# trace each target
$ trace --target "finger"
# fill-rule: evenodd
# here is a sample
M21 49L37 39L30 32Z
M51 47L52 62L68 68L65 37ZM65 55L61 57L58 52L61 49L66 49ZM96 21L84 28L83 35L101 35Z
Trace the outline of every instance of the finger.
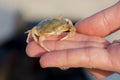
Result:
M76 32L74 36L67 39L67 40L80 41L93 41L103 43L109 42L107 41L106 40L96 36L88 36L83 34L77 33ZM45 40L59 40L65 36L65 34L62 34L60 35L47 37ZM32 37L30 37L29 42L30 42L34 41Z
M104 39L100 37L94 36L90 36L78 33L77 33L73 36L75 37L68 38L67 40L80 41L91 41L103 43L107 43L109 42Z
M94 47L104 48L107 46L105 44L97 42L89 41L45 41L44 44L48 49L52 51L57 50L73 49L77 48ZM26 49L26 51L28 55L28 56L33 57L39 57L43 54L47 52L46 50L39 46L39 44L37 44L37 43L33 41L34 42L29 43Z
M40 48L41 50L41 46L37 43L33 41L31 43L30 41L26 47L26 52L29 57L32 57L39 56L39 55L41 51Z
M30 39L30 40L26 48L26 52L28 54L28 56L30 56L30 57L37 57L40 56L41 54L44 54L40 52L45 52L45 50L43 48L40 47L40 45L38 45L37 43L33 42L34 40L33 39ZM71 40L71 41L91 41L92 42L104 43L104 44L107 44L109 42L99 37L95 37L95 36L86 36L86 35L79 34L77 32L74 37L70 38L68 40ZM59 38L63 37L64 35L61 35L57 37L57 36L51 36L51 37L49 37L46 40L59 40ZM48 48L52 48L52 47L55 48L54 46L58 46L58 44L52 43L55 44L54 46L50 46L49 44L51 44L48 42L48 43L46 43L48 41L44 42L45 45L46 45L46 47L48 47ZM46 43L46 44L45 44ZM62 44L61 44L62 45ZM63 45L64 45L64 44Z
M107 35L116 30L120 28L120 0L119 2L111 7L108 8L102 11L97 13L94 15L90 17L85 19L86 20L80 21L75 25L77 29L77 31L84 34L91 35L102 36L102 37Z
M113 67L110 61L111 61L109 57L109 55L107 51L105 49L101 48L97 48L93 47L94 48L88 48L74 49L68 50L56 51L44 54L45 55L41 56L40 63L42 67L58 67L60 68L69 67L67 68L72 67L78 67L91 68L95 68L103 70L112 71L113 69Z

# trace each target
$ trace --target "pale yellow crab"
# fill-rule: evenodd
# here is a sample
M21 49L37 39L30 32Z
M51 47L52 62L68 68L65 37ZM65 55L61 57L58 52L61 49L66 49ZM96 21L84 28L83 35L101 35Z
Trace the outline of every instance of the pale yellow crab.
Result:
M33 38L35 42L39 43L45 50L50 51L43 43L43 41L44 41L46 37L53 35L59 35L63 33L64 32L68 31L67 35L61 39L59 40L64 40L68 38L73 36L75 34L76 30L72 23L70 19L65 18L61 17L56 17L56 18L44 20L40 22L37 26L35 26L31 29L26 32L27 34L28 32L28 36L26 41L28 44L30 36L32 36L32 38Z

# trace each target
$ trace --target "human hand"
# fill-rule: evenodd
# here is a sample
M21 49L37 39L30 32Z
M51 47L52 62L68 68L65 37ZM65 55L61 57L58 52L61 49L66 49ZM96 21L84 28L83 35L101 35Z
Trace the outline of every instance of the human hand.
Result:
M96 36L100 36L103 37L109 35L110 33L112 33L117 30L120 29L120 22L119 22L119 19L120 19L119 15L120 16L119 12L120 13L120 1L118 3L92 16L90 16L90 17L84 20L80 21L76 24L76 28L77 28L78 32L83 33L83 34L87 34L87 35L96 35ZM89 70L91 73L94 74L96 77L101 78L105 77L107 74L110 74L108 72L100 71L97 70L96 69L94 70L93 69L91 70L89 69ZM116 48L116 52L119 47L116 44L116 47L113 48L113 49ZM108 52L110 49L107 50ZM113 54L117 56L116 54ZM113 63L116 63L117 61ZM118 47L117 49L116 47ZM118 51L117 53L119 53ZM96 25L97 24L97 25ZM109 46L108 46L109 47ZM115 50L114 50L115 51ZM119 61L119 60L118 60ZM99 62L99 61L98 62ZM106 65L105 65L106 66ZM114 66L115 66L115 65Z
M120 55L119 51L119 43L115 43L111 44L108 46L108 44L104 39L100 38L101 37L106 36L119 28L120 24L119 22L120 16L120 2L115 5L92 16L76 24L77 31L76 35L72 38L66 41L54 41L58 38L56 37L46 39L49 41L45 41L45 45L51 50L51 52L47 52L43 49L36 43L33 41L31 41L28 45L26 49L27 54L32 57L40 57L41 55L40 63L42 67L61 67L59 68L66 67L77 67L92 68L108 71L120 72L120 70L118 66L120 66L120 62L119 58L116 58ZM95 75L99 73L101 77L102 73L97 70L91 70L91 72L95 73ZM91 36L86 36L88 35L93 35ZM85 34L87 35L82 35ZM96 36L97 36L99 37L95 37ZM117 44L118 44L118 45L114 45ZM84 34L81 34L82 33ZM58 45L60 46L57 46ZM55 47L56 46L58 47ZM98 76L99 78L99 75Z
M70 40L61 41L57 41L58 37L54 36L53 38L53 36L46 39L48 40L44 41L45 46L48 46L46 47L52 51L50 52L48 52L45 50L37 43L32 40L30 40L30 42L27 46L26 51L28 55L28 56L33 57L41 57L40 59L40 63L43 68L48 67L58 67L62 69L64 68L77 67L93 68L93 67L95 68L96 67L92 66L91 61L89 55L89 51L95 52L101 50L101 49L105 49L106 47L106 46L110 43L105 40L99 37L83 35L83 34L76 33L74 37L70 38L68 39ZM71 58L69 59L67 59L67 58L68 55L68 58ZM60 35L59 38L61 37ZM90 69L89 71L91 72ZM109 74L108 72L107 74ZM93 70L92 71L93 73Z

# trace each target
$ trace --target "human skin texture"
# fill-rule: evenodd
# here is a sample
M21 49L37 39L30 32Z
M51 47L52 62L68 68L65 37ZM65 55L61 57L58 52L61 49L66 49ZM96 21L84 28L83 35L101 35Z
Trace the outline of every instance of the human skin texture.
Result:
M68 39L63 41L58 41L58 39L62 37L65 34L58 36L60 37L55 36L51 37L48 37L44 43L51 51L52 52L48 52L46 51L31 39L26 48L26 52L28 56L33 57L41 57L40 60L40 64L43 68L50 67L68 68L73 67L82 67L87 69L94 75L98 78L103 78L110 74L114 72L116 72L120 73L120 44L118 40L118 42L110 43L108 41L104 40L104 37L107 36L120 28L120 2L119 2L114 5L108 8L89 17L81 21L78 21L75 26L77 30L77 32L74 37Z

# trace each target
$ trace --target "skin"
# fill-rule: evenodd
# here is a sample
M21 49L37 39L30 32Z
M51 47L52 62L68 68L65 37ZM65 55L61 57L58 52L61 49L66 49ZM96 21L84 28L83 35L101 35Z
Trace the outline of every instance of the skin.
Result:
M30 40L30 41L26 48L27 55L31 57L41 57L40 60L40 64L43 68L48 67L57 67L61 68L66 67L83 67L89 70L92 74L98 78L103 78L109 75L114 72L116 72L120 73L120 43L116 42L112 43L110 43L102 38L108 35L111 33L112 33L120 28L120 2L119 2L114 5L108 8L89 17L81 21L78 21L75 26L76 26L77 32L74 37L67 39L69 40L61 41L57 41L59 38L63 36L64 35L58 36L60 37L55 36L51 37L48 37L46 41L44 42L47 47L51 49L52 52L47 52L31 39ZM64 45L66 46L63 46Z

